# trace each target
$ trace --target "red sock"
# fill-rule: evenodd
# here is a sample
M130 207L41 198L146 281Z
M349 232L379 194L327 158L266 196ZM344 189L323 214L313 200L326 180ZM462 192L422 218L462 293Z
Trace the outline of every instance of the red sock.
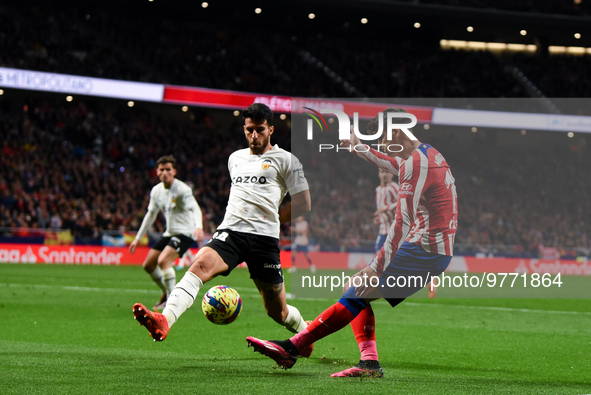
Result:
M343 305L341 303L337 302L322 313L305 329L301 332L293 336L290 340L299 351L320 339L325 337L343 328L351 322L354 318L353 314Z
M359 315L351 322L351 326L360 350L361 356L360 360L378 360L377 348L375 338L375 317L371 305L368 305L365 309L361 311Z

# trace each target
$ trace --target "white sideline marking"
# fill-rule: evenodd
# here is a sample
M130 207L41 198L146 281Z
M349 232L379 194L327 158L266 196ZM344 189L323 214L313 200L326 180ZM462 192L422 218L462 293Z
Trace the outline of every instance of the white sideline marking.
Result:
M525 309L489 306L459 305L422 303L410 302L404 302L400 306L441 307L445 307L471 309L513 312L536 313L576 315L591 315L591 312L567 311L545 310ZM160 293L160 290L109 288L90 287L68 286L47 285L37 284L16 284L0 283L0 287L29 287L43 289L49 289L56 288L75 291L104 292L116 292L139 293ZM258 294L258 290L244 287L232 287L239 291L245 293L249 293ZM325 298L301 298L302 301L330 301L335 299ZM291 299L292 295L288 293L286 299Z
M38 284L12 284L2 283L1 286L6 287L18 287L16 288L29 287L39 289L58 289L78 291L105 292L122 292L145 293L156 293L162 291L139 289L130 289L108 288L89 287L69 286L46 285Z

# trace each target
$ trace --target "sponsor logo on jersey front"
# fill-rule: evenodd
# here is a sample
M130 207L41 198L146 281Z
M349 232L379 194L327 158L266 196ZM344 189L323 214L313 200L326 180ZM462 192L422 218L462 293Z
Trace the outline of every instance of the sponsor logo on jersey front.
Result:
M409 183L404 183L400 185L399 192L400 195L407 194L411 195L414 193L410 190L412 189L412 185Z
M238 176L232 178L232 183L235 184L266 184L267 180L266 177L248 176Z

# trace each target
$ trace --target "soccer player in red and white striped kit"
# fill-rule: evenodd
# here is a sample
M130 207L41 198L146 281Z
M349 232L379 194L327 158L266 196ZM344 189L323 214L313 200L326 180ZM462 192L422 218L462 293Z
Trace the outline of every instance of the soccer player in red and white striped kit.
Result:
M352 280L340 300L322 313L303 331L285 341L267 341L247 336L247 343L257 351L273 359L285 369L291 368L296 362L301 349L351 324L361 355L360 362L356 366L334 374L330 377L383 377L383 371L379 364L375 336L375 319L370 302L384 297L394 307L429 283L431 278L440 274L447 268L451 260L458 216L456 188L450 167L441 153L431 146L417 140L409 130L394 129L390 141L385 132L382 142L388 146L398 144L392 149L387 149L388 156L368 147L351 151L358 155L383 170L399 176L400 189L394 226L390 227L385 244L370 265L356 274L360 281ZM398 108L389 108L373 119L368 126L368 132L372 134L378 130L379 117L383 117L381 123L385 125L388 112L401 113L406 110ZM351 138L340 143L346 147L359 147L360 140L352 133ZM401 284L400 277L407 286L391 286ZM353 281L360 286L352 286Z

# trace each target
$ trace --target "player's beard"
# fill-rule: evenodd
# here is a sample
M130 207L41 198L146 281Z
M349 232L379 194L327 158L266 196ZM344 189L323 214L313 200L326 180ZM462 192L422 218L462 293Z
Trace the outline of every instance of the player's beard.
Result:
M250 148L253 154L259 155L263 153L268 144L268 136L266 139L262 140L258 139L257 142L260 143L258 146L253 146L251 142L247 139Z

